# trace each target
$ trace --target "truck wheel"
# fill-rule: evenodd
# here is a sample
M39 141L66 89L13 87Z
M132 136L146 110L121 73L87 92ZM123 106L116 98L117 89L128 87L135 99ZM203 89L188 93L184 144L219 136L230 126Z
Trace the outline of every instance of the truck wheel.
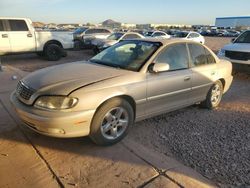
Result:
M48 44L44 50L44 53L47 60L52 61L56 61L60 59L63 55L63 48L56 44Z
M217 108L220 103L222 98L223 92L223 86L220 80L219 80L217 81L216 81L210 89L208 93L205 101L201 102L201 107L211 109Z
M95 115L94 116L91 125L90 137L96 144L105 146L114 144L118 142L124 138L127 134L130 128L134 122L134 114L133 109L129 103L125 100L119 98L115 98L107 102L99 108Z

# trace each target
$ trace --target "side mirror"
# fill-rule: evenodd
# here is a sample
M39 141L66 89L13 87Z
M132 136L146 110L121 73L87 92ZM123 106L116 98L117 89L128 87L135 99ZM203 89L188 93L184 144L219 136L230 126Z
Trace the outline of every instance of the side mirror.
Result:
M168 71L170 68L169 64L167 63L156 63L152 65L149 70L151 73L156 73Z
M237 38L233 38L232 40L231 38L231 42L234 43L236 39Z

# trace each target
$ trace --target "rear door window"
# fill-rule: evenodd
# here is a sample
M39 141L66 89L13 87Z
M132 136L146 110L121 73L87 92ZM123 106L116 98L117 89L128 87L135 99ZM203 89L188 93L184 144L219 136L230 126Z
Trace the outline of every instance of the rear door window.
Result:
M10 30L13 31L28 31L28 28L26 22L23 20L8 20L10 26Z
M3 21L1 19L0 22L0 31L4 31Z
M212 54L206 49L202 46L201 45L193 44L188 44L191 56L191 58L192 62L191 60L192 65L196 67L196 66L200 66L210 64L212 64L216 62Z

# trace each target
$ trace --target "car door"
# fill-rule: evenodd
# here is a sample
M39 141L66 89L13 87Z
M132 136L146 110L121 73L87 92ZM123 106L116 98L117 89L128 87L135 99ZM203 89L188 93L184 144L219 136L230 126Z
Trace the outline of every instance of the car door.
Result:
M191 61L192 79L192 89L191 98L190 98L193 103L199 102L205 99L208 92L212 85L216 79L218 72L216 69L216 61L212 54L203 46L199 44L197 44L191 43L193 44L188 44L189 52L190 50Z
M4 55L3 54L11 52L10 43L8 33L5 26L5 20L0 20L0 55Z
M10 40L11 52L31 52L36 50L35 37L33 31L30 31L28 26L25 20L19 20L9 19L8 22L9 28L8 35Z
M147 106L146 110L147 114L157 114L179 108L185 106L189 104L189 100L191 89L191 79L192 73L189 69L189 59L187 51L187 47L185 43L179 43L167 47L158 55L154 61L154 63L168 63L170 67L169 71L157 73L147 73Z

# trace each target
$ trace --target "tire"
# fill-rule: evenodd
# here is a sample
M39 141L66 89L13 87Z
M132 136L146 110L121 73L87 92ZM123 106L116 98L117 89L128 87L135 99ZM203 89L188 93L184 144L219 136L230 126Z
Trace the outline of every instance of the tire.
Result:
M47 60L52 61L56 61L60 59L63 55L63 48L56 44L49 44L45 47L44 52L45 56Z
M99 108L94 116L91 124L90 137L95 144L105 146L112 145L120 141L126 136L134 122L134 111L130 104L127 101L120 98L115 98L111 100L110 100L105 103Z
M222 98L223 92L223 86L221 81L219 80L217 81L216 81L210 89L208 93L205 101L201 102L201 107L209 109L213 109L219 106L220 103Z

